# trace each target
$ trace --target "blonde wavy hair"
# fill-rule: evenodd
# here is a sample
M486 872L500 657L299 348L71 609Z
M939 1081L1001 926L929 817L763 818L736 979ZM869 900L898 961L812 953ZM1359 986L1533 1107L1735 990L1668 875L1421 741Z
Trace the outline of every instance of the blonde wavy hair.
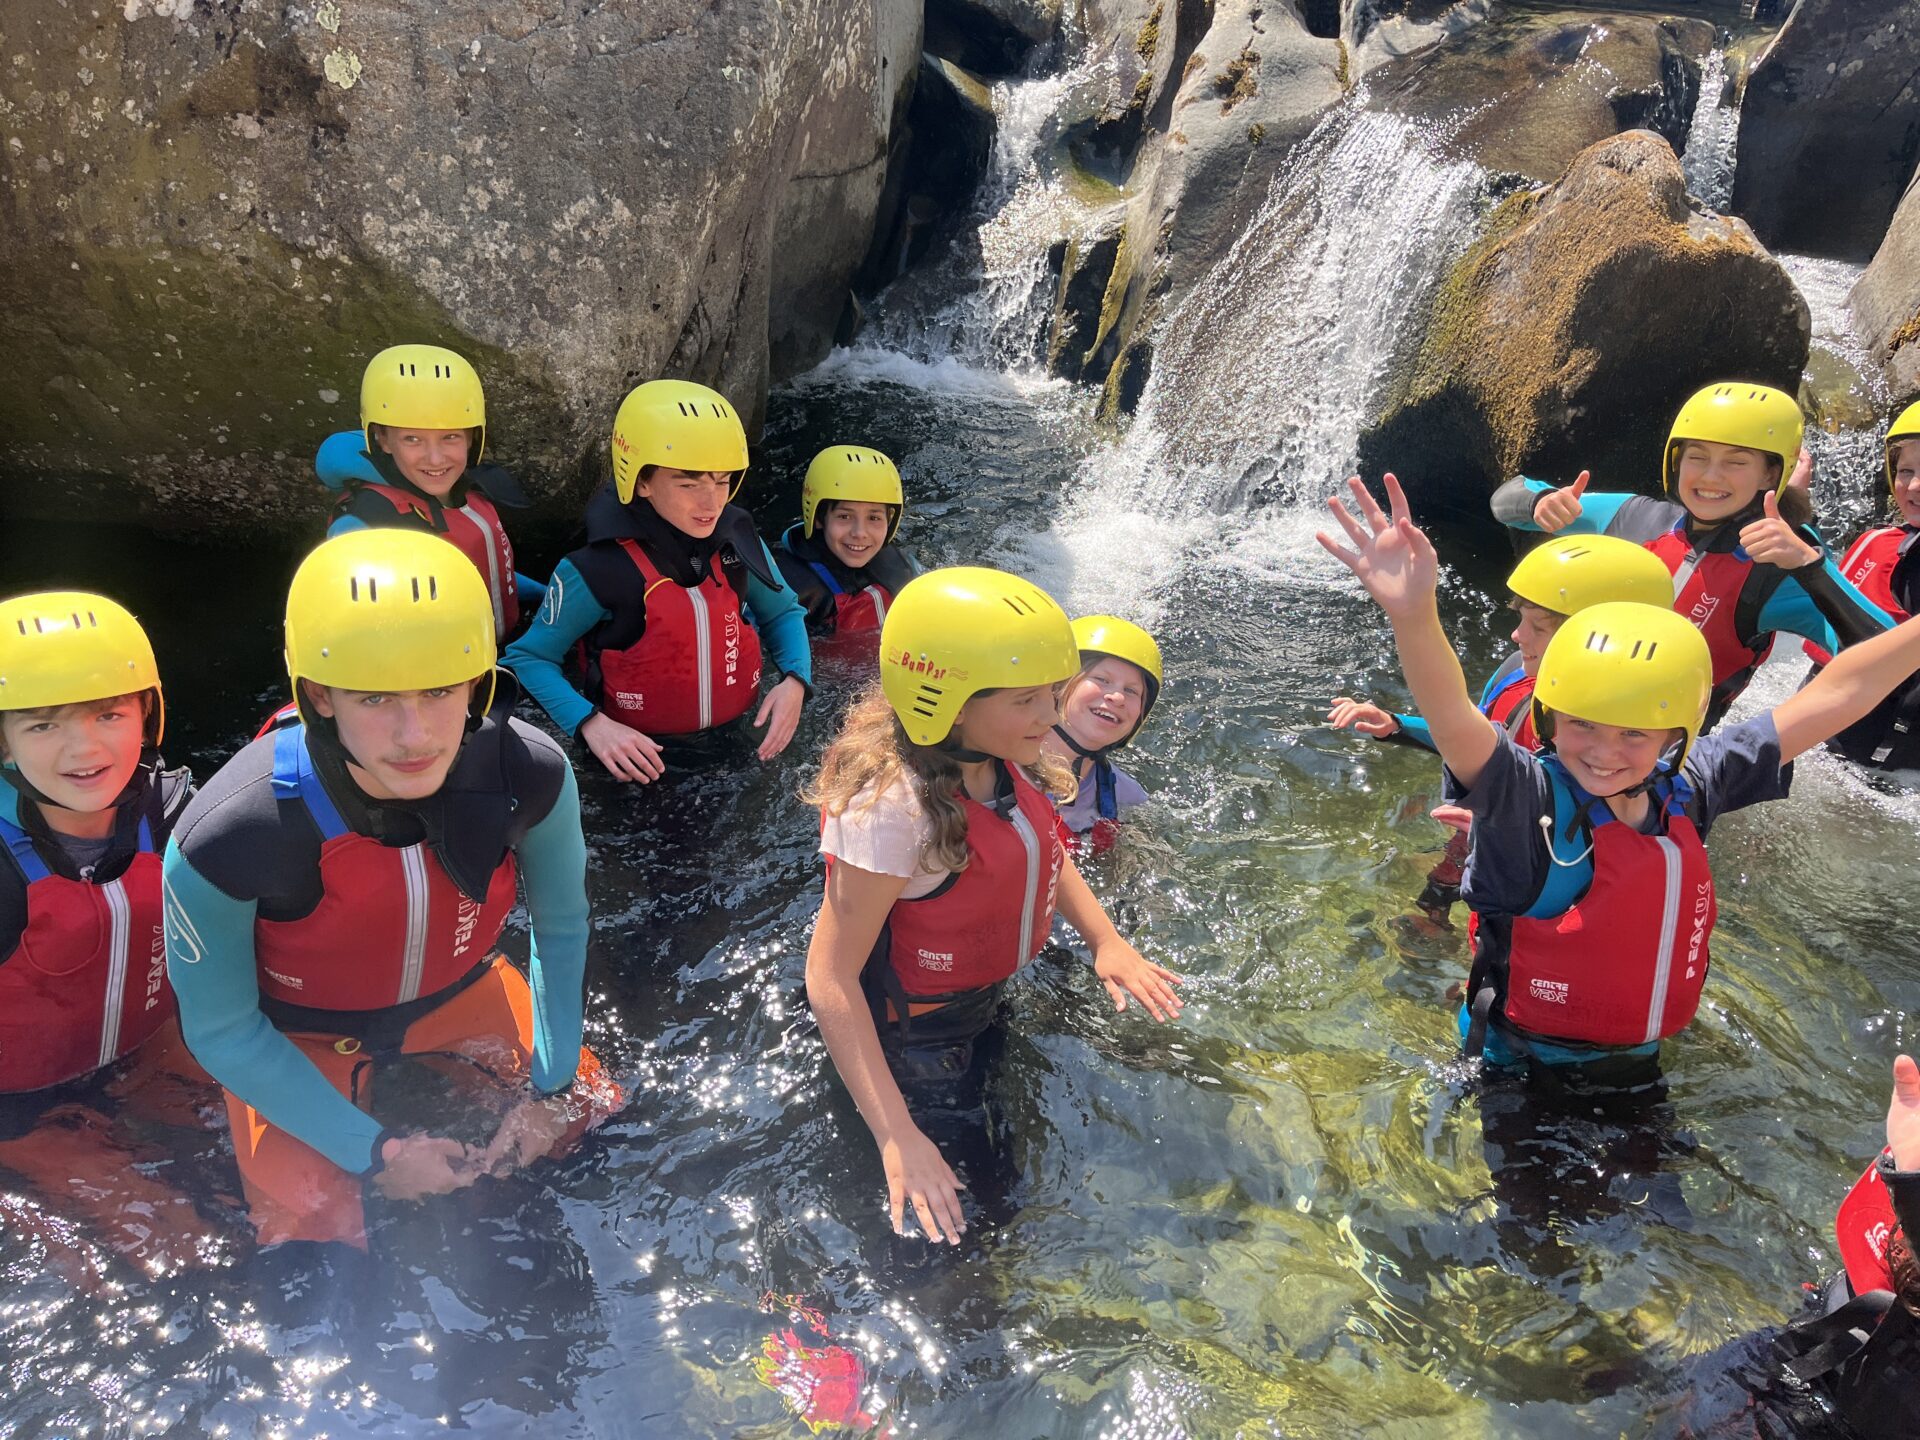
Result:
M831 816L843 815L864 793L863 809L896 784L905 780L930 821L930 837L915 868L959 872L968 865L966 812L961 802L961 765L948 751L910 741L877 681L863 691L850 708L838 734L825 751L820 771L801 793L802 800ZM1052 755L1043 754L1037 764L1023 768L1029 778L1062 804L1073 797L1077 783L1069 767Z

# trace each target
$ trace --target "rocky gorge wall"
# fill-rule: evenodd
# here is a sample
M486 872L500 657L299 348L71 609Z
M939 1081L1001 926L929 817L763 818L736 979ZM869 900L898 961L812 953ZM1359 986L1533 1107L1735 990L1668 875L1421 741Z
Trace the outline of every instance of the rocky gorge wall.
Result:
M612 7L575 0L112 0L17 0L0 15L0 303L11 382L0 389L0 512L126 519L191 533L309 533L325 496L307 477L314 442L355 422L358 374L372 351L401 339L438 339L473 357L487 381L495 450L524 476L546 524L561 525L603 471L605 427L628 386L663 373L712 383L757 417L769 385L811 366L958 226L995 145L995 84L1072 61L1093 79L1086 111L1063 119L1048 162L1080 198L1052 243L1050 312L1031 362L1099 389L1103 414L1121 420L1145 391L1168 319L1274 201L1278 180L1324 126L1361 111L1395 115L1437 155L1479 167L1489 229L1422 301L1361 436L1363 458L1418 448L1432 495L1601 449L1627 481L1657 424L1607 425L1608 415L1669 414L1686 388L1731 369L1790 384L1806 360L1806 310L1765 244L1878 256L1853 306L1895 393L1920 389L1920 206L1908 187L1919 146L1920 0L1800 0L1783 24L1747 25L1741 3L1658 6L1434 0L664 0ZM1728 216L1688 195L1678 164L1711 62L1741 114L1738 185Z

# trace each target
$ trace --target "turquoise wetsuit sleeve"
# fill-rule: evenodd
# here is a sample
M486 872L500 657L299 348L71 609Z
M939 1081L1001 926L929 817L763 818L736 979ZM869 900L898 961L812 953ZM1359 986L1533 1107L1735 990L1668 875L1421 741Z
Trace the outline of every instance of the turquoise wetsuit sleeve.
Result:
M1388 742L1410 744L1434 753L1438 753L1430 728L1423 718L1410 714L1394 714L1392 718L1398 722L1400 729L1393 735L1384 737Z
M747 608L771 659L783 674L797 677L810 688L812 684L811 656L804 609L792 590L783 583L768 587L749 569L747 577ZM761 543L768 573L780 575L763 539Z
M1825 549L1818 563L1789 573L1763 605L1756 622L1762 634L1783 631L1808 639L1832 653L1893 626L1892 617L1866 597L1843 576Z
M530 829L518 849L532 931L529 977L534 1021L533 1088L547 1095L566 1089L574 1079L581 1051L589 904L585 885L586 857L577 784L569 764L558 796L547 816Z
M543 603L548 588L546 584L524 574L516 572L515 576L516 592L524 610L536 608Z
M1525 477L1516 477L1499 487L1491 500L1494 517L1508 527L1538 533L1541 528L1533 520L1533 510L1540 497L1558 488L1549 482ZM1609 534L1609 527L1623 506L1636 497L1631 492L1588 492L1581 495L1582 515L1557 534Z
M555 570L544 600L525 633L508 648L501 661L565 734L573 737L596 708L567 681L561 665L576 643L609 615L572 562L562 558Z
M306 1144L346 1171L362 1175L372 1169L383 1127L338 1092L288 1038L272 1026L260 1010L254 944L255 904L230 898L193 868L175 843L169 843L164 860L164 921L168 976L177 997L183 1035L192 1054L216 1081L255 1108L266 1121Z
M365 521L351 514L340 514L328 525L327 538L331 539L347 533L368 527Z

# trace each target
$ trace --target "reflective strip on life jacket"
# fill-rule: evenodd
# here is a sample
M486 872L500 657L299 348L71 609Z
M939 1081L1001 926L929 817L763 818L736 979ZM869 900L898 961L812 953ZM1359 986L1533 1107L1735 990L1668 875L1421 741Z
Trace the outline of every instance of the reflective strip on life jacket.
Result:
M509 623L498 547L494 541L494 533L500 529L496 515L489 518L469 503L458 508L458 513L464 516L481 531L486 561L485 573L494 613L497 634L504 639L508 632ZM510 574L506 578L507 585L514 583Z
M400 855L405 884L407 912L404 958L396 1003L405 1003L418 998L424 969L429 909L429 896L423 845L416 843L403 848Z
M1671 990L1674 943L1677 935L1681 890L1681 853L1677 844L1666 836L1653 837L1660 850L1664 865L1662 916L1657 952L1658 957L1650 999L1644 1044L1662 1039L1662 1024Z
M131 906L123 884L117 879L99 888L111 916L110 956L103 1000L103 1017L100 1036L99 1063L102 1067L118 1057L123 1004L115 1001L124 998L131 927Z
M698 586L685 592L691 607L694 627L697 674L696 688L698 699L699 726L703 730L711 728L713 721L713 685L710 614L705 594Z
M1041 854L1041 841L1025 812L1016 808L1010 816L1010 821L1026 852L1026 880L1022 904L1018 949L1015 965L1016 970L1029 963L1037 951L1033 938L1040 896Z

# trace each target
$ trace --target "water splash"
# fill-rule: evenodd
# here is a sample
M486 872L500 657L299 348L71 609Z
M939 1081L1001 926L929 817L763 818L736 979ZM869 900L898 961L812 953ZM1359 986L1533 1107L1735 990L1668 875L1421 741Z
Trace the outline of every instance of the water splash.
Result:
M1838 376L1846 378L1847 396L1826 395L1832 420L1808 425L1805 443L1815 462L1814 500L1823 529L1834 541L1844 541L1875 521L1884 501L1882 435L1895 399L1869 347L1857 334L1849 297L1865 266L1827 258L1782 254L1776 256L1808 303L1813 330L1807 380L1831 392Z
M1699 96L1689 127L1682 163L1687 191L1708 208L1724 214L1730 202L1734 180L1740 112L1728 81L1725 50L1715 47L1702 70Z
M1231 515L1230 546L1258 570L1285 551L1290 571L1302 568L1300 545L1312 551L1310 505L1353 468L1361 428L1371 419L1394 362L1415 340L1435 286L1473 235L1483 173L1473 163L1440 158L1434 137L1399 116L1367 109L1359 97L1330 113L1276 174L1265 201L1232 247L1167 316L1135 421L1123 442L1089 457L1075 502L1030 558L1076 602L1096 599L1151 612L1154 596L1198 547L1215 564L1221 548L1205 543ZM1133 561L1118 575L1111 563L1117 535Z
M991 90L996 127L989 163L968 219L946 251L903 276L879 300L864 343L933 363L957 358L973 365L1014 372L1036 371L1050 311L1050 252L1056 241L1085 224L1093 208L1076 194L1055 153L1064 128L1095 107L1111 65L1084 60L1057 73L1000 82Z

